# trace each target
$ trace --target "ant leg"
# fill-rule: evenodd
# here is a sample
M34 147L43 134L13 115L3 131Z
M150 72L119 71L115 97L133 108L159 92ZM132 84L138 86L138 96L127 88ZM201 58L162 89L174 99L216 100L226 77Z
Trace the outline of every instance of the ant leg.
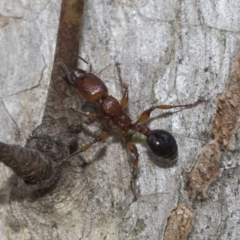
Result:
M125 108L128 104L128 93L129 93L128 89L128 85L125 83L121 83L120 86L125 89L124 95L123 96L120 102L120 105L123 107L121 108Z
M83 152L87 150L94 144L100 141L104 141L108 136L107 132L101 132L98 136L94 138L91 142L83 146L78 152L78 153Z
M128 150L134 154L135 158L132 164L131 165L132 177L130 182L130 186L134 196L134 200L132 201L136 201L137 199L137 194L136 190L135 181L137 173L137 169L139 160L139 156L137 148L135 144L131 142L128 142L127 145Z
M121 64L117 63L115 65L117 69L118 73L118 75L120 82L120 86L125 89L125 91L122 98L120 102L120 105L123 107L121 108L125 108L128 104L128 95L129 91L128 90L128 86L127 84L123 82L121 75L121 72L120 65Z
M66 78L70 83L73 83L74 75L71 71L69 71L66 65L62 62L58 62L57 64L64 72L65 76L62 78Z
M61 166L71 158L77 155L82 152L86 151L87 150L94 144L100 141L104 141L108 136L107 132L101 132L98 136L94 138L91 142L85 145L79 150L68 157L62 160L59 164L59 166Z
M135 159L132 164L132 171L134 174L135 175L139 160L138 158L139 156L137 148L135 144L131 142L128 142L127 145L128 150L134 154L135 155Z
M198 99L195 103L182 105L163 105L153 106L146 110L141 114L139 118L134 124L136 125L137 123L141 123L147 121L149 119L151 112L158 108L159 109L161 109L166 110L180 107L187 108L191 108L196 106L200 104L205 101L203 98L199 98L201 99Z

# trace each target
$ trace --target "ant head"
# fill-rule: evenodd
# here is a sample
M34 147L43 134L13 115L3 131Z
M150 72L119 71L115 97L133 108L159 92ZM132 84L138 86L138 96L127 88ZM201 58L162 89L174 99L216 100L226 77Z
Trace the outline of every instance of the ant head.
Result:
M76 79L80 79L84 77L86 73L87 72L81 69L78 69L73 71L69 71L67 67L64 63L60 62L59 61L58 65L64 72L63 79L65 80L72 85L74 85L76 83Z
M155 159L151 159L156 165L160 167L165 168L173 167L177 162L178 151L178 147L175 138L168 132L164 130L151 130L147 136L147 137L146 141L150 149L155 155L159 157L160 158Z
M89 71L85 71L81 69L77 69L72 71L69 71L66 65L62 62L58 62L58 64L57 64L64 72L64 74L63 79L70 83L70 84L75 85L76 85L76 81L78 78L78 82L79 80L84 79L87 73L91 73L92 69L92 65L87 62L86 60L79 56L79 58L87 64L89 64Z

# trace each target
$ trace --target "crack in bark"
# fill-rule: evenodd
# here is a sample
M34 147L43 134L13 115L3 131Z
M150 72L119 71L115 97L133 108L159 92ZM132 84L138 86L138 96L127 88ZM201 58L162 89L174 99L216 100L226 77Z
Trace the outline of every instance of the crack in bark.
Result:
M20 139L20 130L18 125L14 118L12 117L5 104L2 98L0 98L0 99L5 110L9 116L16 126L17 128L17 138Z
M47 67L47 65L45 61L44 56L43 57L43 61L45 65L44 66L41 72L41 74L40 79L39 79L37 84L32 86L33 87L27 88L18 92L12 93L14 94L6 95L1 99L5 99L10 97L15 96L19 94L27 92L39 87L41 83L41 82L43 79L43 75L44 71Z

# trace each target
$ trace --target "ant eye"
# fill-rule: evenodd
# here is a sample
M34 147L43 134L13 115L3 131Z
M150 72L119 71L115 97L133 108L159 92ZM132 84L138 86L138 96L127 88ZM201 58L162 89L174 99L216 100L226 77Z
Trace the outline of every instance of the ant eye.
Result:
M160 158L156 159L152 159L152 160L157 166L165 168L171 167L175 165L177 161L178 149L178 147L175 138L168 132L164 130L151 130L146 140L149 147L154 154Z
M83 90L84 92L88 92L89 91L88 88L84 88Z

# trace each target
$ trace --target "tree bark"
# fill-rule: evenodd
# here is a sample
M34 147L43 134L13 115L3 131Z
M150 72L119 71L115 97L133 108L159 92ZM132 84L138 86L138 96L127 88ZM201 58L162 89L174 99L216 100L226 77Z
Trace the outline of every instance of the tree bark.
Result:
M166 239L237 239L240 233L239 223L239 136L238 125L240 100L239 96L239 51L240 41L239 28L240 24L239 15L240 3L232 1L215 2L211 1L132 1L128 0L106 1L85 1L82 31L80 35L80 26L71 31L66 24L60 23L66 33L59 38L63 45L56 41L60 8L59 1L43 1L37 4L3 1L0 5L0 73L1 94L0 139L3 143L21 145L14 149L24 149L25 142L28 149L38 149L44 163L50 161L54 165L80 147L89 142L102 131L103 126L96 122L87 125L78 113L70 110L70 108L95 111L95 105L86 103L63 79L64 72L55 63L63 62L70 70L76 68L78 53L93 65L93 72L104 81L108 88L110 94L120 100L122 96L115 63L119 61L123 79L129 86L129 105L126 110L133 120L137 120L140 113L151 106L161 104L181 104L192 103L204 96L205 102L191 109L162 111L156 109L147 125L152 129L163 129L172 133L178 144L178 164L172 168L162 169L153 164L154 157L148 149L142 136L133 135L140 155L136 185L139 198L135 201L130 185L131 179L131 169L129 163L133 157L128 152L122 138L114 133L104 142L96 144L86 152L73 158L57 171L45 170L46 176L37 172L38 180L37 188L32 189L24 177L25 183L3 164L0 165L0 202L1 216L0 225L1 239ZM74 19L75 15L65 15L66 19ZM82 68L87 69L87 64L81 63ZM44 181L53 177L53 182ZM79 51L78 37L81 36ZM15 172L21 177L16 166ZM50 185L47 191L44 184ZM15 151L9 150L10 156Z

